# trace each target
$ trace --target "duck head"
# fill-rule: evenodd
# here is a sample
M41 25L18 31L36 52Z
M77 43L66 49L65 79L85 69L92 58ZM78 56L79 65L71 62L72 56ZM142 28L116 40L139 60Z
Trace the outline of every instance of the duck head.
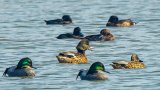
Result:
M142 62L144 61L140 60L137 54L132 54L131 59L131 61L135 61Z
M88 74L86 75L95 73L99 70L106 72L105 69L104 65L100 62L96 62L92 64L87 73Z
M28 66L32 67L32 60L30 58L26 57L24 58L23 58L19 61L16 69L20 69L26 66Z
M79 53L85 53L86 50L90 50L90 48L89 41L86 39L82 39L78 44L76 48Z
M106 36L111 34L111 31L107 29L102 29L100 32L101 35Z
M113 23L117 23L118 21L118 17L116 16L110 16L109 20L107 21Z
M72 20L70 16L68 15L64 15L62 18L63 21L67 21L72 22Z
M76 27L75 29L74 27L73 35L78 36L83 36L81 37L85 36L81 33L81 28L80 27Z

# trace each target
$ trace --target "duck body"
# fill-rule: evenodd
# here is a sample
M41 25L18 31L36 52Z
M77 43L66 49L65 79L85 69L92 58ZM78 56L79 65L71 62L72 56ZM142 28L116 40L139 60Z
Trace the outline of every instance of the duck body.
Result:
M62 19L48 20L44 20L47 25L59 24L60 25L67 24L71 24L72 22L72 20L70 16L68 15L64 15L62 18Z
M73 33L60 34L57 38L58 39L66 39L71 38L80 39L84 38L84 36L81 32L81 29L79 27L75 27L77 28L74 28Z
M66 63L79 64L83 64L88 63L88 61L86 55L83 53L81 53L69 51L70 52L63 52L61 53L57 56L56 56L60 64L61 63Z
M54 24L65 24L62 19L57 19L53 20L44 20L47 25Z
M3 74L3 76L14 77L34 77L35 75L35 73L33 69L31 68L33 68L32 65L32 60L30 58L26 57L27 58L22 58L18 63L16 66L14 66L7 68L6 69Z
M100 34L96 35L92 35L84 37L90 41L110 41L115 40L115 37L112 35L104 36Z
M100 34L95 35L91 35L84 37L90 41L110 41L115 40L115 37L112 35L110 30L106 29L102 29L100 32Z
M81 69L78 74L76 79L77 79L79 75L81 79L82 80L104 80L108 79L108 77L106 73L108 71L105 71L105 69L104 65L100 62L94 62L90 67L88 70Z
M97 72L92 74L89 74L87 75L88 70L85 70L81 69L79 73L81 73L79 75L82 81L83 80L107 80L108 78L107 74L105 74L107 73L100 70L97 70Z
M88 63L87 57L86 56L85 51L90 48L89 43L90 42L86 39L82 39L78 44L76 48L77 50L77 52L73 52L71 51L59 53L59 54L60 55L56 56L59 62L60 63L64 63L79 64L83 64Z
M112 62L112 64L109 64L115 69L126 69L139 68L145 68L144 62L143 64L142 62L144 61L139 60L138 55L134 54L132 54L131 59L131 61L127 61L123 60L117 61Z
M129 62L125 60L121 60L112 62L114 64L109 64L115 69L123 69L128 68L126 66Z
M73 34L71 33L67 33L65 34L61 34L55 38L59 39L63 39L70 38L74 38Z
M16 69L16 66L14 66L7 68L5 71L5 76L8 75L10 77L23 77L27 76L31 77L35 76L35 73L32 68L28 67L27 67L20 69Z
M116 16L111 16L106 25L107 26L120 27L127 27L135 25L135 21L134 23L131 19L128 19L118 20L118 17Z
M102 39L101 34L97 34L99 35L91 35L84 37L90 41L101 41Z

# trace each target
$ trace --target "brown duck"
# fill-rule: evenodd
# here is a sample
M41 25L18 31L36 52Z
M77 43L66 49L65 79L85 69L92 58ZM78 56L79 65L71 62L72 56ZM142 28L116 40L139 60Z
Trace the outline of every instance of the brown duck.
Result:
M109 29L103 29L99 32L101 33L96 35L91 35L84 37L90 41L110 41L115 40L115 37L114 37Z
M107 26L120 27L128 27L134 25L135 25L135 21L134 23L131 19L127 19L119 20L117 16L111 16L108 21L106 25Z
M60 64L61 63L66 63L79 64L83 64L88 63L88 62L85 52L86 50L90 49L89 41L86 39L82 39L78 44L76 48L77 50L77 52L73 52L71 51L59 53L59 54L60 55L56 56Z
M138 55L136 54L132 54L131 59L131 61L126 61L124 60L112 62L114 64L109 64L115 69L125 69L138 68L145 68L145 65L142 63L143 61L139 59Z

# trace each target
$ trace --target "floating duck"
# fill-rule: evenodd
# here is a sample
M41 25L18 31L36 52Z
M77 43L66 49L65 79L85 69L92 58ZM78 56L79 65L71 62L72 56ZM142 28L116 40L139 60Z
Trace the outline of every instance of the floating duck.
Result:
M91 49L89 43L90 42L86 39L82 39L78 44L76 48L77 50L77 52L73 52L71 51L59 53L59 54L60 55L56 56L60 64L61 63L68 63L79 64L83 64L88 63L87 57L86 56L85 51L89 49L90 50Z
M142 63L143 61L139 59L138 55L136 54L132 54L131 59L131 61L126 61L124 60L111 62L114 64L109 64L115 69L125 69L138 68L145 68L145 65Z
M107 26L120 27L128 27L134 25L135 25L135 21L134 23L131 19L127 19L119 20L117 16L111 16L108 21L106 25Z
M104 80L108 79L108 77L106 73L104 65L100 62L97 62L93 63L89 69L90 70L87 70L81 69L78 74L76 79L77 79L79 75L82 81L83 80Z
M48 20L43 20L45 21L47 25L55 24L59 24L63 25L64 24L68 24L72 23L72 20L70 16L68 15L64 15L62 18L62 19Z
M24 58L22 58L18 63L18 65L7 68L6 69L3 75L3 76L16 77L27 77L25 76L31 77L35 76L35 73L32 68L33 68L32 65L32 60L30 58L26 57Z
M73 33L60 34L57 38L58 39L64 39L71 38L80 39L84 38L84 36L81 32L81 31L80 27L76 27L76 29L75 27Z
M106 29L102 29L100 32L100 34L95 35L91 35L84 37L90 41L108 41L115 40L115 37L112 35L110 30Z

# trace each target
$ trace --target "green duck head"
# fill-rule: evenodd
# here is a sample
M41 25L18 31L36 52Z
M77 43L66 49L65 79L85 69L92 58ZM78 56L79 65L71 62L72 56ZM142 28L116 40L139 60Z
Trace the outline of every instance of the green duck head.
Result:
M28 66L32 67L32 60L30 58L26 57L24 58L23 58L19 61L16 69L24 68L24 66Z
M86 75L95 73L99 70L106 72L105 69L104 65L100 62L96 62L92 64L87 73L88 74Z
M82 39L78 44L76 48L79 53L83 53L88 49L90 49L89 41L86 39Z
M140 60L137 54L132 54L131 59L131 61L135 61L142 62L144 61Z

